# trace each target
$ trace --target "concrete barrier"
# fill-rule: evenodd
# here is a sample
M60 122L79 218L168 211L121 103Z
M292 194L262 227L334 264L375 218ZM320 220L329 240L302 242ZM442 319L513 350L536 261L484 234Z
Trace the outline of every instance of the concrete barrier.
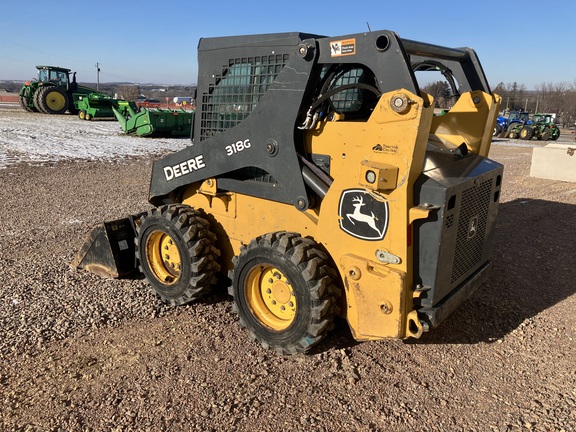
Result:
M576 182L576 145L553 143L555 144L549 144L544 147L537 147L533 149L530 176L539 178L572 182Z

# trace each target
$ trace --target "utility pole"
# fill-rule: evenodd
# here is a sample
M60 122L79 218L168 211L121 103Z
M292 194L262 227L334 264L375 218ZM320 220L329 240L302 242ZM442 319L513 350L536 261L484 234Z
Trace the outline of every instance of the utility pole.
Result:
M97 86L96 90L99 91L99 79L100 69L98 61L96 64L97 74Z

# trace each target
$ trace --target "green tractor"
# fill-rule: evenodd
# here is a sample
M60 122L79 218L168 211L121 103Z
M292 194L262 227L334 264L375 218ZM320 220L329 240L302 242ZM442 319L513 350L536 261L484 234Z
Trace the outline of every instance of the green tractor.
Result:
M560 131L557 125L553 121L552 115L548 114L533 114L532 123L524 125L519 132L519 137L525 140L529 140L534 137L540 140L548 141L549 140L556 141L560 135Z
M79 94L88 94L96 91L90 88L78 85L76 81L76 74L74 71L72 80L70 80L70 69L50 66L39 65L35 67L38 69L38 79L26 82L20 91L19 96L19 103L24 110L31 112L39 112L47 114L63 114L68 110L75 115L78 111L72 96L74 93Z

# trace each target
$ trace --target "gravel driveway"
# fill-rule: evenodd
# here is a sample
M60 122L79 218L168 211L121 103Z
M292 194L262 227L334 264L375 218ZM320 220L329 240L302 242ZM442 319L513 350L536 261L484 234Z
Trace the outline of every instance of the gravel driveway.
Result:
M344 322L338 322L335 330L310 354L282 358L250 341L236 319L224 285L204 301L173 309L159 304L143 280L110 280L68 267L94 224L148 209L147 192L152 160L172 146L186 145L180 141L146 141L142 138L121 137L109 123L94 122L103 140L119 151L50 158L50 149L59 147L49 126L38 128L38 122L49 124L50 117L0 107L0 143L5 148L34 131L36 141L47 143L43 159L26 158L27 151L10 150L11 158L0 171L0 201L2 205L0 252L0 427L2 431L442 431L576 431L576 256L576 184L529 178L531 146L502 139L494 141L491 157L506 166L495 248L495 273L490 280L434 331L417 340L355 343ZM74 147L93 146L94 137L86 123L72 116L58 116L59 128L87 131L74 134ZM126 154L118 140L147 147L135 154Z

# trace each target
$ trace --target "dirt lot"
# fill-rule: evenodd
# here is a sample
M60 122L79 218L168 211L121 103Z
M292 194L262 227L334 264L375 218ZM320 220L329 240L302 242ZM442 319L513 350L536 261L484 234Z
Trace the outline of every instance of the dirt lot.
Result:
M506 166L497 233L494 276L440 326L419 340L355 343L343 321L312 354L281 358L250 341L231 310L232 306L224 286L205 300L185 307L169 308L158 303L143 280L110 280L69 268L69 264L94 224L149 208L146 198L151 163L155 157L148 148L137 155L78 155L50 158L50 149L60 145L47 118L0 106L0 145L26 140L33 134L37 143L50 142L40 162L10 149L11 161L0 172L0 201L3 209L0 237L0 359L0 431L278 431L282 430L323 431L576 431L576 313L576 263L574 252L576 236L576 184L529 178L532 147L500 139L493 144L492 157ZM98 126L104 140L117 149L139 138L119 137L112 127L103 123L89 126L72 116L59 116L58 127L76 131L72 144L81 149L93 136L90 127Z

